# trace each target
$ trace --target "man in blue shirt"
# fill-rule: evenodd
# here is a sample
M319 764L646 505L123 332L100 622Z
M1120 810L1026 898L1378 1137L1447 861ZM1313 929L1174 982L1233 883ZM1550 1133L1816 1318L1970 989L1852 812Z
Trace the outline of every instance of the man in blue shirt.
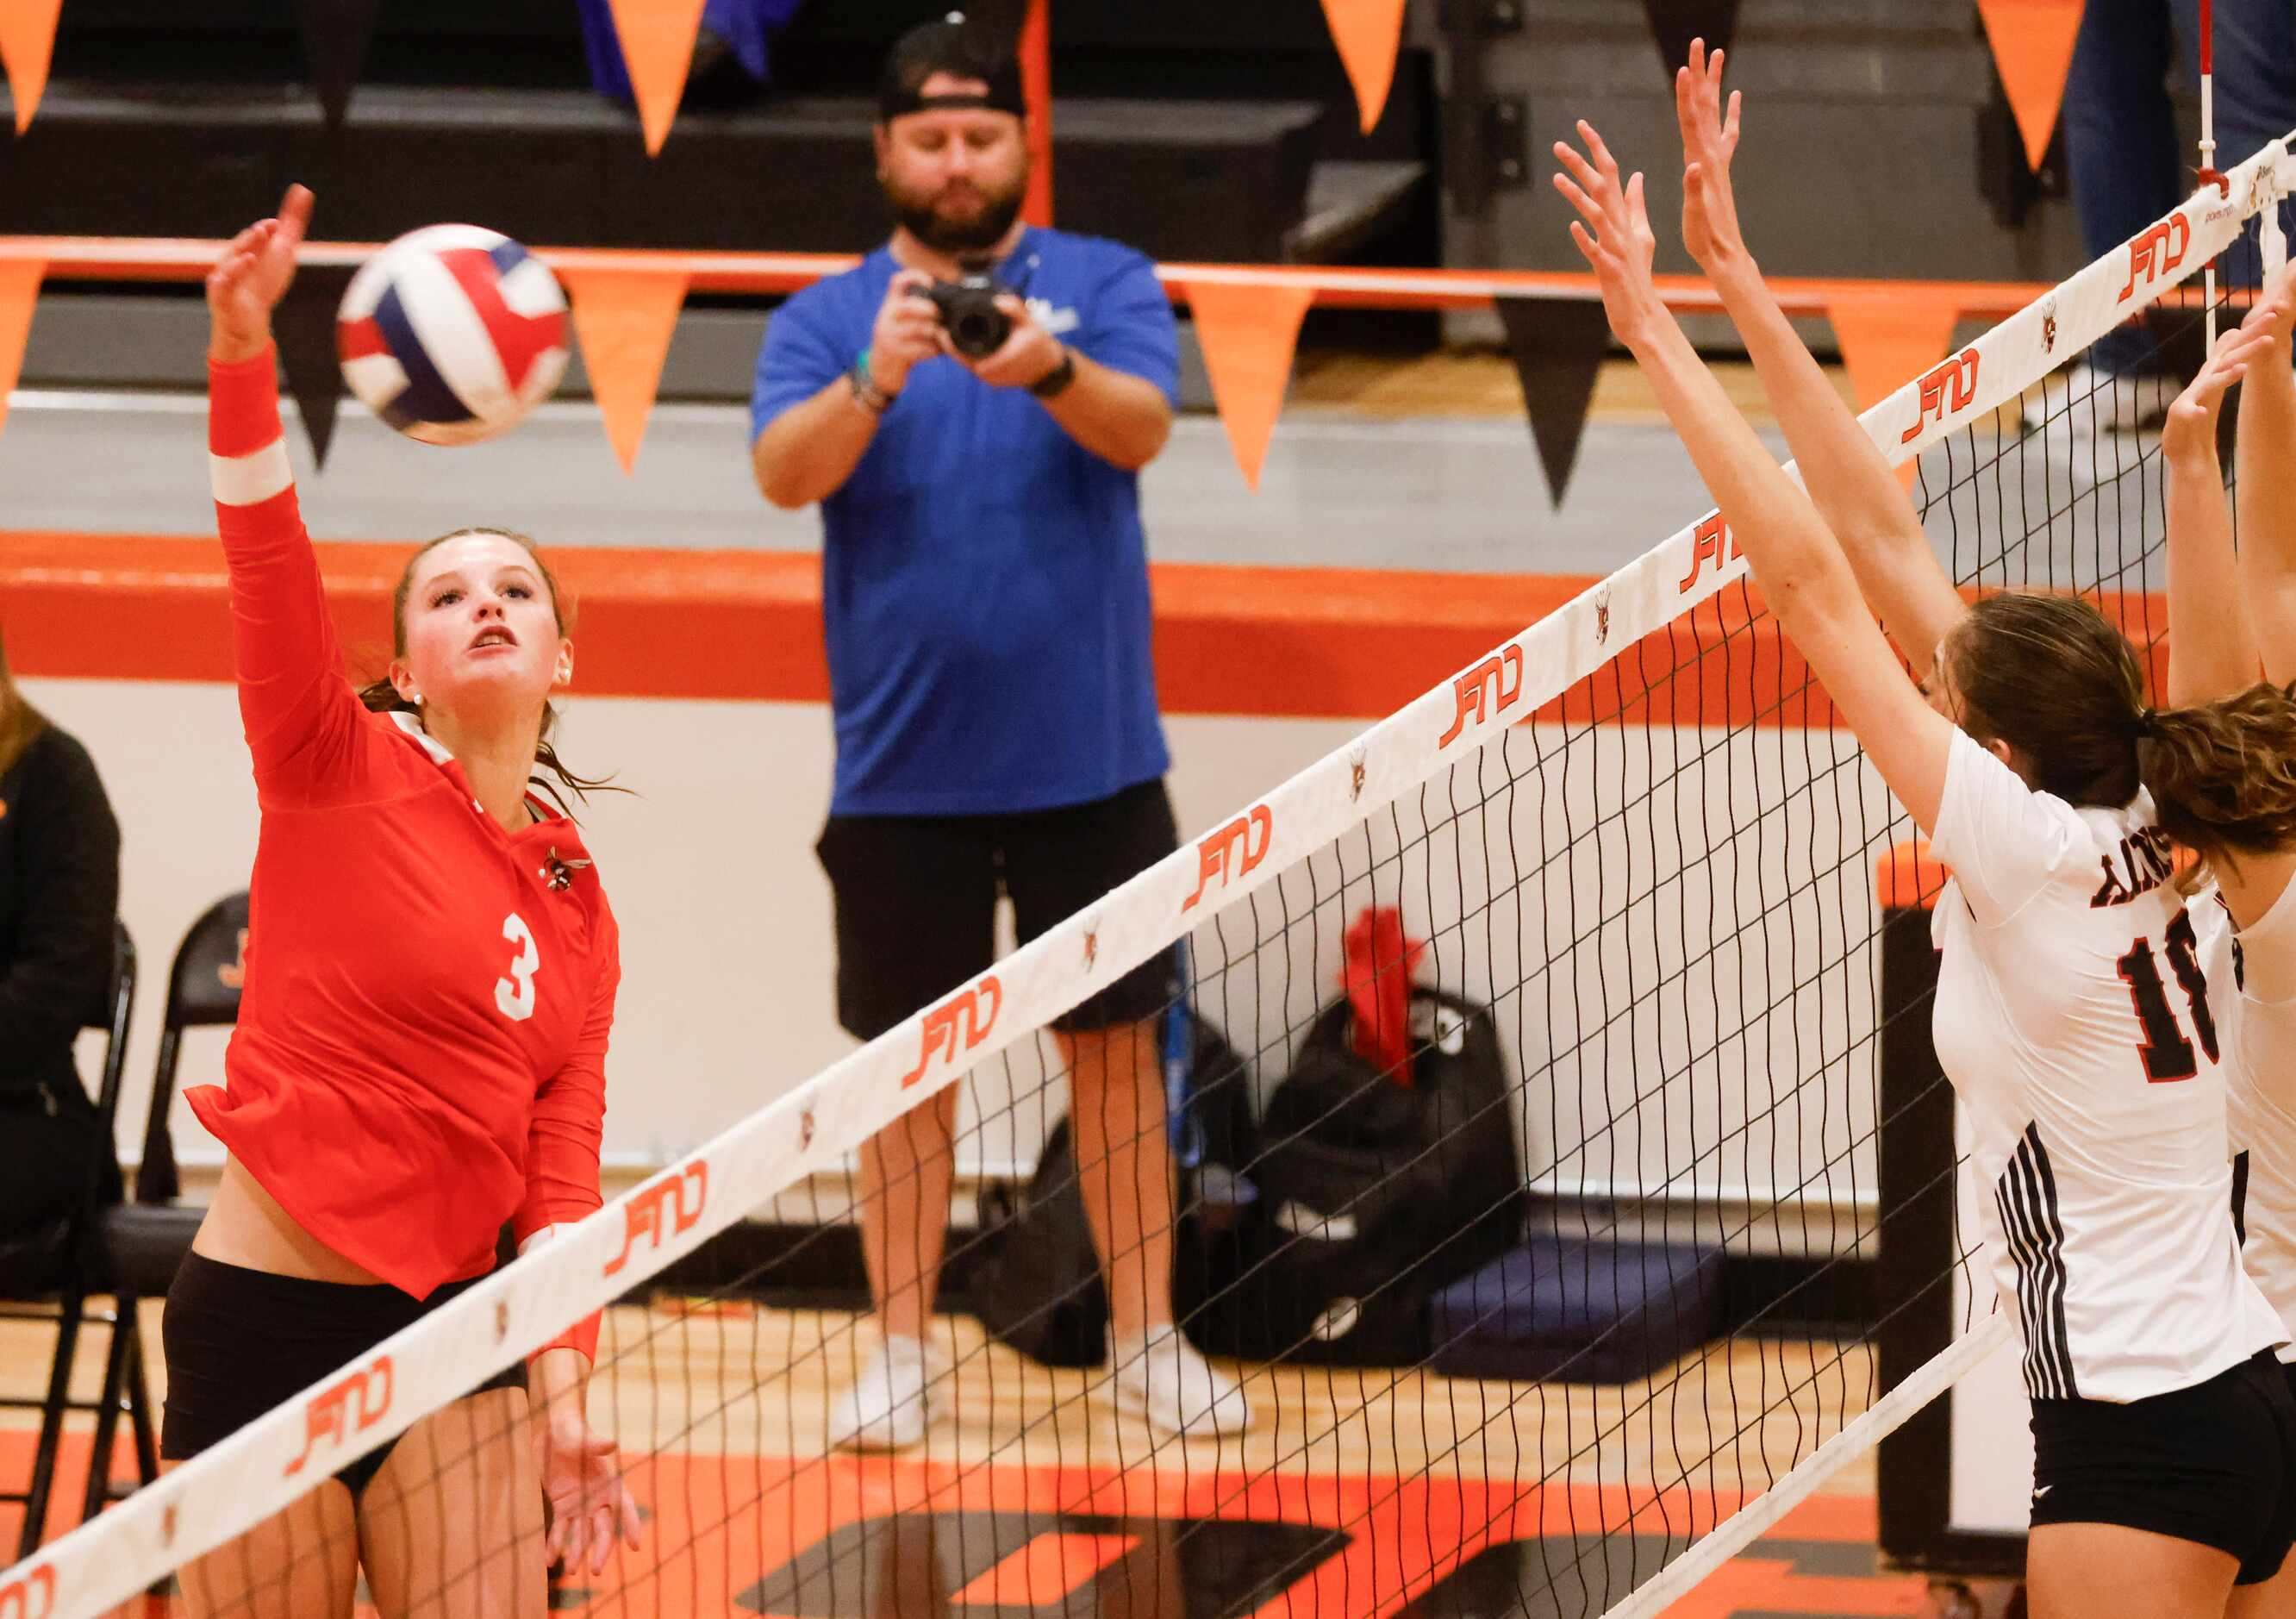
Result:
M783 509L822 503L824 617L837 748L832 806L817 852L835 890L840 1020L857 1038L872 1039L989 967L997 895L1009 894L1025 942L1177 848L1151 658L1150 602L1136 475L1167 441L1177 390L1176 326L1152 264L1131 249L1020 224L1029 161L1019 73L1008 50L955 19L910 31L888 57L875 138L880 178L898 228L856 269L801 292L774 316L759 357L753 403L753 459L761 492ZM1250 1423L1242 1390L1203 1361L1171 1325L1173 1191L1156 1025L1176 987L1168 953L1084 1002L1054 1026L1070 1072L1082 1191L1108 1278L1118 1401L1170 1432L1231 1433ZM953 1171L953 1088L882 1132L864 1149L861 1222L883 1340L834 1416L836 1442L886 1448L920 1441L949 1361L927 1337ZM988 353L964 354L925 288L987 275L1009 331Z

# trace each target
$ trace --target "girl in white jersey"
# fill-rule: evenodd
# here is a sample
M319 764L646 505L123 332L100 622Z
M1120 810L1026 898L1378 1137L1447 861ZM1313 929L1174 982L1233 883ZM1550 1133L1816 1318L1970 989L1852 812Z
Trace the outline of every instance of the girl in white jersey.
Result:
M1558 144L1558 187L1583 217L1571 234L1596 273L1612 328L1636 356L1750 559L1767 602L1873 761L1956 879L1938 904L1937 1048L1969 1114L1987 1244L2005 1307L2017 1314L2034 1414L2038 1480L2027 1576L2037 1615L2251 1614L2251 1588L2278 1570L2296 1524L2296 1406L2270 1355L2284 1329L2241 1266L2232 1220L2218 1043L2192 922L2174 880L2173 849L2296 842L2296 791L2268 793L2259 817L2250 777L2200 743L2224 717L2152 713L2135 650L2092 606L2072 598L2001 594L1966 606L1941 571L1901 486L1794 334L1740 239L1727 180L1738 119L1720 108L1720 63L1697 47L1677 90L1686 152L1685 239L1738 325L1808 483L1807 494L1780 468L1704 366L1655 292L1641 176L1625 181L1597 134L1581 122L1587 154ZM2296 702L2272 691L2257 715L2296 757ZM1877 608L1922 683L1917 691L1874 620Z
M2273 275L2239 333L2228 333L2209 369L2245 362L2236 456L2240 547L2235 563L2218 455L2215 404L2194 386L2171 409L2162 432L2168 514L2171 702L2202 703L2254 689L2259 668L2276 684L2296 680L2296 372L2292 372L2291 332L2296 328L2296 264ZM2203 968L2218 998L2236 1214L2247 1270L2296 1338L2296 893L2288 860L2270 854L2219 862L2215 892L2196 903ZM2273 1584L2281 1612L2296 1613L2296 1558ZM2296 1344L2279 1351L2284 1362L2296 1359ZM2296 1387L2296 1365L2283 1368Z

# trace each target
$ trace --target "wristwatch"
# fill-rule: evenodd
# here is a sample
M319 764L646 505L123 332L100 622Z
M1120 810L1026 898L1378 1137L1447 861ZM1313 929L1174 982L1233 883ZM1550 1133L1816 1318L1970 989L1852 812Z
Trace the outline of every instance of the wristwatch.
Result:
M1077 371L1074 351L1062 344L1061 364L1029 387L1029 392L1040 399L1050 399L1062 392L1075 381Z
M863 349L847 376L855 400L873 415L882 416L898 395L886 392L875 383L870 367L870 349Z

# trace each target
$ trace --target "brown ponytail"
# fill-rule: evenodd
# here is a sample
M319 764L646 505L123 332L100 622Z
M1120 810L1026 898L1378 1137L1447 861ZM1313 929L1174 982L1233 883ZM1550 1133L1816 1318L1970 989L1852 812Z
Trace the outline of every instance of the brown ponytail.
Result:
M1960 700L1962 727L1979 740L2008 743L2030 785L2075 805L2120 809L2135 798L2139 782L2134 744L2144 699L2144 670L2128 638L2085 598L2011 591L1980 597L1948 637L1945 651L1947 683Z
M2136 747L2139 777L2155 801L2158 824L2177 842L2213 863L2245 854L2263 854L2296 845L2296 682L2286 689L2262 681L2234 696L2207 704L2140 716Z
M2003 592L1979 599L1949 638L1946 648L1947 678L1962 703L1961 724L1980 741L2005 741L2031 785L2076 805L2120 809L2144 786L2154 801L2158 825L2174 842L2210 862L2296 845L2296 684L2285 689L2264 683L2218 703L2161 711L2144 707L2144 668L2128 640L2089 601L2073 596Z
M430 550L449 540L472 535L490 535L511 540L528 553L549 592L555 623L562 637L567 633L568 620L562 591L534 539L520 532L495 527L479 526L457 530L425 543L407 560L392 596L393 656L403 658L406 650L406 612L417 563ZM535 762L554 780L537 774L529 779L565 813L572 814L562 787L583 801L594 791L629 792L606 778L590 778L577 774L564 764L550 738L559 718L555 706L545 702ZM359 689L358 699L371 711L421 714L419 706L402 698L387 677ZM0 712L0 728L4 728L5 715Z

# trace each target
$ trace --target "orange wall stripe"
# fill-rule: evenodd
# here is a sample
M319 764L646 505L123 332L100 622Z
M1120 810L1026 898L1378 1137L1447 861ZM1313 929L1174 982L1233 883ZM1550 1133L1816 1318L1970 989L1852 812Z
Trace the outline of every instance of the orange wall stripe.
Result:
M1159 688L1166 712L1375 719L1403 707L1596 583L1593 578L1166 563L1152 567ZM549 558L576 605L578 690L596 694L666 699L824 703L829 689L822 639L818 558L809 553L561 547ZM227 583L220 547L214 539L0 531L0 625L19 672L45 678L223 682L230 679ZM1572 723L1831 727L1834 711L1749 586L1735 586L1618 655L1534 717ZM389 656L389 597L412 543L321 542L317 547L336 624L357 676L377 673ZM2121 602L2126 623L2165 622L2158 596Z

